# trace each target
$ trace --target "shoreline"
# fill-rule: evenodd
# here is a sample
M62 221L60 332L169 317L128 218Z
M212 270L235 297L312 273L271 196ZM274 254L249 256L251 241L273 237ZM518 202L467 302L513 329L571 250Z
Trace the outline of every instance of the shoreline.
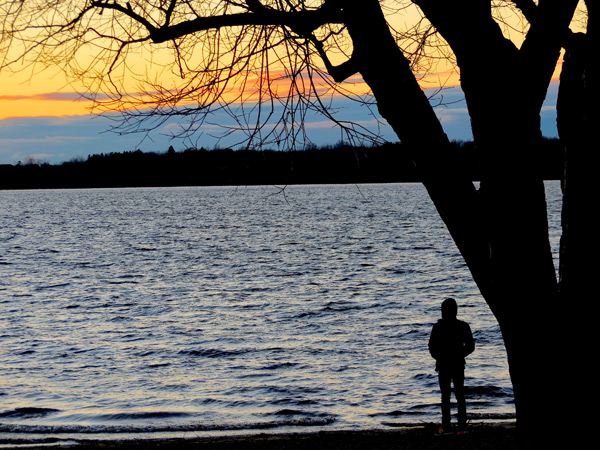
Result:
M370 450L407 449L429 450L449 448L471 450L508 450L517 449L516 425L512 423L483 423L470 425L467 434L461 435L457 434L441 435L437 433L438 424L429 424L391 429L353 430L326 430L310 432L297 432L246 434L219 436L168 438L151 438L119 440L74 440L66 441L60 440L35 443L14 442L0 443L1 449L32 449L65 448L75 450L139 450L148 448L168 450L182 449L221 450L298 450L302 449L319 450L366 449Z

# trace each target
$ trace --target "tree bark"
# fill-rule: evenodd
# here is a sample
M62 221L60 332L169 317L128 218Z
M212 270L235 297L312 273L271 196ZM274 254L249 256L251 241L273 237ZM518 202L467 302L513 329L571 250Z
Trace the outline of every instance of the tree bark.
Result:
M461 71L461 83L467 101L477 148L482 157L483 175L479 192L444 153L448 140L430 105L411 72L409 63L393 41L377 0L360 2L350 1L344 5L345 20L354 45L353 57L364 79L371 88L381 113L404 143L413 149L414 161L433 201L467 263L482 294L498 320L506 346L517 411L517 421L525 443L545 445L558 438L558 431L546 432L561 405L551 393L559 384L559 372L552 369L559 359L557 333L558 285L549 242L544 183L538 169L540 161L540 111L549 80L547 71L540 70L537 76L527 73L525 83L519 73L523 68L522 56L513 44L505 40L491 16L489 5L465 10L454 2L446 8L438 2L428 2L433 11L425 13L455 50ZM551 58L557 52L548 51L542 57ZM530 41L533 49L538 41Z
M565 357L562 373L563 378L570 381L568 411L584 411L599 400L597 392L581 379L593 345L597 342L595 315L589 313L594 299L598 296L595 285L599 265L597 261L600 244L596 236L597 230L596 207L600 193L597 181L597 171L599 159L596 127L600 119L597 105L600 98L599 73L593 57L600 44L598 22L599 18L598 2L588 1L588 25L586 34L575 34L568 40L561 74L557 113L557 123L560 137L565 147L565 161L563 183L563 206L560 266L560 293L565 330L571 338L563 350ZM584 415L576 423L577 430L582 429L582 435L594 428L593 417Z

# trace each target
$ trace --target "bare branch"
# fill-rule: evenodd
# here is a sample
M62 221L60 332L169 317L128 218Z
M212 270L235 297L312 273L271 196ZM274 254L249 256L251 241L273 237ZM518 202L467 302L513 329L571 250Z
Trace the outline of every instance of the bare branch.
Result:
M91 8L98 8L101 15L104 9L108 9L117 11L129 17L144 26L148 30L151 35L156 32L156 28L147 20L142 16L134 12L129 2L127 2L125 7L121 5L116 2L111 3L110 4L108 0L104 1L91 1Z
M524 16L530 23L534 23L537 12L537 4L532 0L512 0L513 3L520 9Z
M124 6L116 2L110 3L106 1L92 1L91 6L95 8L114 10L131 18L145 27L154 43L160 43L170 40L174 40L194 33L226 27L253 26L287 26L299 34L311 32L325 24L332 23L342 23L341 11L337 8L331 8L328 3L317 9L304 9L296 11L281 11L265 7L257 0L248 0L247 5L248 12L199 17L174 24L170 24L176 1L172 1L167 11L164 24L158 27L154 25L143 16L135 12L129 3Z
M331 62L324 49L323 43L311 35L309 39L314 45L318 53L323 61L328 72L336 82L341 83L358 72L358 67L355 61L351 58L337 66L334 66Z
M130 131L154 129L170 117L187 117L182 133L190 135L205 123L206 114L216 110L244 114L249 111L256 114L250 122L240 117L235 129L243 129L249 142L266 141L279 142L287 132L292 140L303 135L303 121L309 111L318 111L346 132L368 140L375 137L360 126L351 126L338 119L328 98L335 97L351 98L369 109L374 104L366 87L357 92L351 80L357 74L361 75L356 47L366 47L349 34L347 13L349 2L340 0L52 0L29 0L25 2L0 1L0 70L47 67L58 67L80 83L99 111L122 111L127 119L124 128ZM457 62L472 61L481 70L497 70L497 59L503 54L518 55L518 49L502 32L499 23L506 27L498 10L491 11L490 2L419 0L379 1L395 42L409 61L411 70L419 77L436 70L436 64L447 64L453 71ZM511 3L531 19L549 1L515 0ZM531 38L523 48L534 54ZM245 103L258 105L257 109L237 107ZM492 2L497 6L510 2Z

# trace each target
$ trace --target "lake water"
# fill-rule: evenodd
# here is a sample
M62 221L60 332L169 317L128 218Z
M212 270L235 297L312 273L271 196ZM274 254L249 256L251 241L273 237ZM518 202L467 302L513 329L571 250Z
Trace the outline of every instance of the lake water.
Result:
M459 316L470 323L478 346L467 362L468 408L471 422L513 419L514 407L505 354L497 323L479 294L423 187L418 184L352 186L228 187L13 191L0 193L0 443L42 440L50 436L71 439L141 436L197 436L230 433L274 432L328 429L371 429L439 421L439 397L435 367L426 347L431 327L439 317L440 301L451 295L459 301ZM559 183L547 183L553 246L557 248L560 195Z

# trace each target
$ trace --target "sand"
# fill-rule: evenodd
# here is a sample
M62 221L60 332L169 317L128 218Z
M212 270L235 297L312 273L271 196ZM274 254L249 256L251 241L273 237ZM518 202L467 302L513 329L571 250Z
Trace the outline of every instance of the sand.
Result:
M146 449L183 450L294 450L298 449L319 450L380 450L398 449L403 450L453 449L478 450L508 450L517 449L516 430L514 424L482 424L472 425L466 435L440 435L436 433L436 426L432 425L388 430L354 431L325 431L310 433L271 434L267 433L249 436L207 437L200 437L181 439L132 440L122 441L87 441L67 446L49 447L73 450L109 449L136 450ZM28 447L18 446L20 450L27 448L48 449L48 443L44 446Z

